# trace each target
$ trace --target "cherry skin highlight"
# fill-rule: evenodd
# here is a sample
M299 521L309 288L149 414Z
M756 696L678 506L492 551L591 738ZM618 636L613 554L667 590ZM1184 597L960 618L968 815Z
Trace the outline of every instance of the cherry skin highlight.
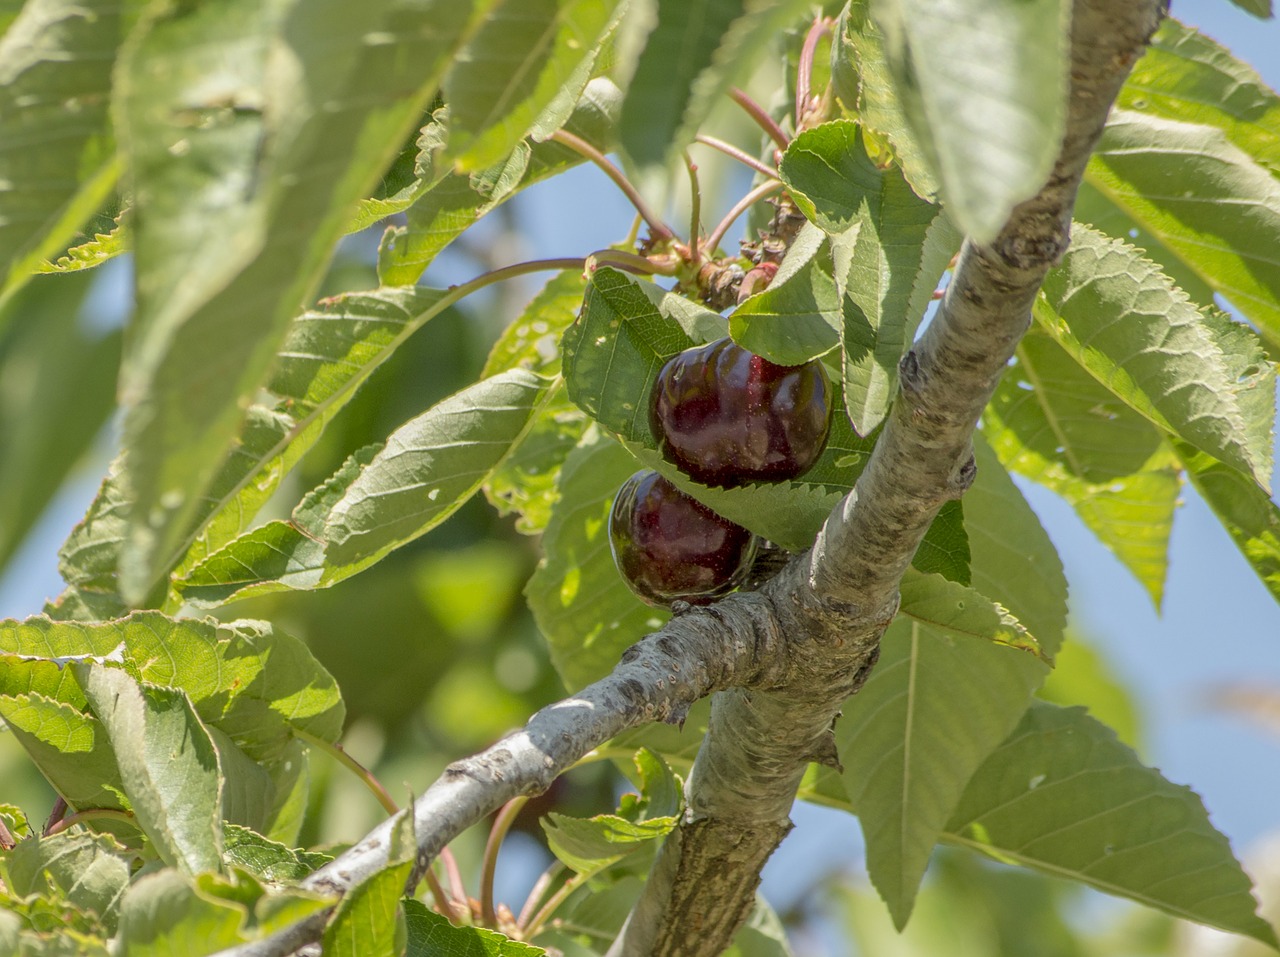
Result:
M651 398L649 423L663 457L701 484L729 488L752 482L778 482L796 478L808 471L822 454L829 432L832 387L820 361L814 360L799 366L779 366L725 338L675 355L660 369Z
M757 545L756 536L741 526L728 521L679 490L673 484L652 470L641 470L626 481L616 497L609 519L610 542L616 565L625 581L637 595L650 604L665 606L678 599L697 604L707 603L739 586L749 573Z

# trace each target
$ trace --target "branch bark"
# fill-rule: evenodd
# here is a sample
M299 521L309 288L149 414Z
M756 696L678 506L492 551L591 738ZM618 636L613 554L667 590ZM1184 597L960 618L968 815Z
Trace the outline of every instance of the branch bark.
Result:
M609 677L534 715L524 729L480 754L453 764L413 805L418 851L409 887L414 889L433 858L453 838L516 795L539 793L583 755L623 730L654 720L680 723L693 702L714 691L710 728L688 782L686 819L665 844L636 909L610 954L625 957L712 957L726 948L752 908L762 866L790 829L789 810L808 762L838 763L832 727L842 703L862 685L875 662L880 638L897 612L899 582L940 506L963 493L974 478L971 432L1031 319L1029 311L1046 273L1065 250L1077 187L1115 96L1163 13L1161 0L1116 5L1108 0L1077 0L1073 17L1069 114L1062 149L1046 187L1016 209L998 238L986 248L966 242L942 305L926 334L901 363L901 391L858 487L832 512L811 551L792 560L757 592L735 594L711 607L690 610L632 647ZM307 888L340 896L386 865L391 826L389 821L303 883ZM224 951L220 957L282 957L320 939L328 913L319 914L261 941Z

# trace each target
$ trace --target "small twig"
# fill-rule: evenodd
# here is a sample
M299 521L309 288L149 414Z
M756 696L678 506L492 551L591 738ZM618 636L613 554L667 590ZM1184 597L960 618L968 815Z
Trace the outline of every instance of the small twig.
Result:
M673 271L674 266L665 262L656 262L652 259L626 250L609 248L595 251L588 256L584 262L587 269L602 265L609 265L629 272L646 275L653 274L668 274Z
M480 883L480 897L481 917L486 926L497 927L497 917L494 907L493 888L498 856L503 842L520 811L528 801L528 796L519 796L507 802L496 816L484 849Z
M788 136L766 111L747 94L737 87L732 87L729 92L730 97L764 130L781 150L786 150L790 142Z
M42 834L46 836L50 833L51 828L65 817L69 808L64 798L60 794L54 803L43 828Z
M516 921L517 926L523 930L534 914L545 893L552 884L567 868L561 861L556 860L541 874L531 889Z
M812 76L815 55L817 46L822 37L831 31L834 22L828 18L822 17L815 20L806 35L801 51L798 63L796 84L794 121L797 130L804 128L804 122L810 108Z
M332 756L358 778L374 796L388 814L394 815L399 812L399 807L373 773L353 757L338 743L329 742L295 727L294 732L300 739Z
M700 218L701 214L701 200L700 185L697 173L697 168L686 150L682 155L689 175L691 192L691 211L689 237L689 265L695 273L699 264L700 250L698 238L701 234Z
M61 819L45 831L43 836L49 837L62 832L75 825L94 820L115 820L124 821L132 824L136 822L133 813L117 809L98 808L79 811Z
M646 221L654 238L661 240L670 240L675 238L674 232L654 213L622 171L593 146L581 138L562 129L555 132L550 139L568 147L591 161L603 171L627 197L637 211Z
M749 167L755 171L773 180L778 178L778 171L771 168L765 163L741 149L725 141L715 137L703 134L695 135L695 141L715 149Z
M705 247L709 255L713 255L724 235L736 219L757 202L782 188L784 184L778 180L769 180L756 187L740 199L715 228L707 238Z

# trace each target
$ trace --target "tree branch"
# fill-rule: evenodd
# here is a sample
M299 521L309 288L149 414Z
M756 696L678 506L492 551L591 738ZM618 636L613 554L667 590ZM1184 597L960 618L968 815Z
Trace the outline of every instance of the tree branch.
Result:
M1114 99L1164 12L1160 0L1131 4L1078 0L1073 16L1068 116L1061 150L1049 180L1039 194L1017 207L997 239L988 248L965 242L949 289L929 329L900 365L900 391L883 432L854 492L830 515L811 552L793 561L762 589L790 651L785 680L777 686L755 685L715 695L710 728L689 777L687 817L674 839L668 840L612 957L712 957L725 949L753 906L761 867L790 828L788 813L808 761L837 762L831 727L845 698L860 686L877 657L879 640L896 613L900 580L941 505L967 490L976 474L970 436L1031 318L1031 307L1047 272L1066 250L1076 191Z
M1164 11L1160 0L1115 5L1107 0L1077 0L1073 25L1069 116L1061 153L1045 189L1016 209L1002 232L988 248L966 243L947 293L927 333L901 364L901 391L858 487L832 512L810 553L798 556L761 589L682 614L628 650L610 676L533 716L524 729L480 754L455 763L413 805L418 851L409 887L414 888L434 856L457 834L517 795L539 793L585 753L622 731L656 719L679 724L694 701L714 691L710 728L689 779L687 818L666 842L639 902L611 954L633 957L711 957L726 948L752 907L762 865L790 829L789 809L808 762L837 763L832 725L843 702L863 684L877 656L879 639L897 612L899 582L938 508L967 489L974 475L970 435L1030 319L1030 307L1045 275L1066 248L1072 206L1083 170L1117 92ZM341 895L386 866L390 821L304 882L310 889ZM320 938L328 914L322 913L260 941L224 951L220 957L282 957Z

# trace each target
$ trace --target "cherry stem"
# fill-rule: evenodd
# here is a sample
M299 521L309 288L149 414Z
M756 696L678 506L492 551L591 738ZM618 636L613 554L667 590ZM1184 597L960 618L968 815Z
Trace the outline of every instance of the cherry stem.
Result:
M424 879L436 903L437 910L451 922L459 921L458 913L453 900L445 890L432 869L428 867L425 872Z
M467 908L467 895L461 873L456 858L447 847L441 850L439 858L444 865L450 888L456 900L461 901L464 912Z
M789 140L786 134L767 112L746 93L738 87L732 87L729 92L730 97L764 130L781 150L785 150L789 145Z
M778 180L770 180L757 186L739 200L715 228L706 240L706 248L709 255L713 255L723 237L735 220L757 202L783 187L783 183Z
M701 207L700 185L696 167L686 150L683 157L690 180L691 196L691 218L689 235L690 239L689 248L689 265L695 272L699 265L700 253L698 238L701 233L700 225Z
M735 159L754 170L771 179L778 179L778 172L760 160L735 146L727 142L712 136L699 134L695 137L696 141L719 151Z
M551 139L568 147L594 163L618 186L649 226L653 238L661 240L670 240L675 238L674 232L653 212L634 186L620 169L605 157L603 153L589 143L573 134L561 129L552 134Z
M387 813L393 815L399 812L399 807L373 773L342 748L341 744L324 740L295 727L294 732L299 738L329 754L361 780Z
M795 97L795 112L794 117L797 130L801 129L806 115L809 109L813 68L817 46L822 37L831 31L833 24L829 18L817 18L807 33L802 47L798 64Z
M531 889L517 919L517 926L523 930L532 917L543 896L554 881L566 870L566 866L560 861L556 860L541 874Z
M531 938L537 934L556 910L584 881L582 875L574 875L563 884L551 895L524 929L526 938Z
M134 814L124 810L104 808L93 808L73 813L54 823L44 831L43 836L47 837L55 835L64 831L75 825L94 820L115 820L127 822L132 824L136 823Z
M63 797L59 795L56 800L45 823L42 833L44 835L48 835L51 828L65 817L69 809L68 805Z
M487 927L495 927L497 923L496 913L494 908L493 887L499 852L502 844L520 811L528 801L527 796L519 796L507 802L500 810L496 816L483 852L480 888L481 917Z

